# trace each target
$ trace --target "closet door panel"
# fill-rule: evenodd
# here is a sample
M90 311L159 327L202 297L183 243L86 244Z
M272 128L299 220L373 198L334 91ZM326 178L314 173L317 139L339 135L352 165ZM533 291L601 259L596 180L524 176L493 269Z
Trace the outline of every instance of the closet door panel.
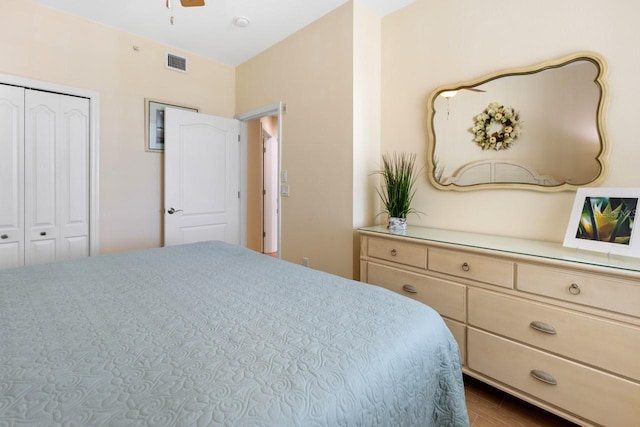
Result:
M58 253L64 256L64 259L75 259L80 258L87 257L89 252L89 240L87 236L82 236L72 237L74 236L61 239L61 247Z
M54 262L57 260L57 254L56 239L41 239L39 240L32 240L30 243L28 255L29 257L28 264L44 264Z
M26 90L25 165L25 234L26 238L25 255L25 264L30 265L50 262L56 260L56 241L58 234L56 209L58 201L56 188L58 180L56 162L58 156L57 149L60 130L59 123L59 95L51 93L30 90Z
M89 103L87 99L68 96L61 96L60 100L62 121L61 128L61 137L59 143L59 160L57 164L59 181L58 193L60 202L58 211L59 221L59 246L58 259L71 259L88 256L89 252L89 152L88 148L89 134Z
M24 132L24 88L5 85L0 85L0 269L22 266L24 262L24 181L23 177L24 169L24 148L23 144Z
M0 243L0 269L13 268L18 267L23 265L23 253L24 253L21 240L17 242Z
M90 128L89 99L0 84L0 269L89 256L90 190Z

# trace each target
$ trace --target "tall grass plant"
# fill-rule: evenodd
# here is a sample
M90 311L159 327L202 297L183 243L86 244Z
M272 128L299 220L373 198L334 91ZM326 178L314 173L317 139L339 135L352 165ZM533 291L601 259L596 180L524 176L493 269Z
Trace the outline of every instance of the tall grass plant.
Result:
M412 208L411 206L416 189L416 184L420 171L415 168L416 155L411 153L395 153L382 155L382 169L374 172L374 174L379 174L382 178L381 188L377 189L385 210L381 213L386 213L391 218L405 218L412 213L417 214L421 213Z

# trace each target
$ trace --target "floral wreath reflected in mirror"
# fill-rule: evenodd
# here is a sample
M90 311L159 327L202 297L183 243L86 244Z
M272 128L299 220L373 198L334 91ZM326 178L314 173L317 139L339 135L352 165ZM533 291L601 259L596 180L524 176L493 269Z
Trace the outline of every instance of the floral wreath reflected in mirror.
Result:
M603 58L593 52L583 52L529 67L499 71L471 81L439 87L430 96L428 102L429 169L427 174L434 187L444 190L465 190L495 188L521 188L544 191L564 191L597 184L605 178L608 146L605 128L605 109L608 97L605 79L606 64Z

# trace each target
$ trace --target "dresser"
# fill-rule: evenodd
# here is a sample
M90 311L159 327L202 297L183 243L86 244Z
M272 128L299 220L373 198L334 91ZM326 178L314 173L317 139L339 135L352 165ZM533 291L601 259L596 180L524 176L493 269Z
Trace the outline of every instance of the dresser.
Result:
M640 259L609 255L567 248L558 243L545 242L410 226L400 233L388 231L385 226L359 228L361 247L361 281L384 287L428 305L439 312L459 345L465 373L581 425L631 426L640 424Z

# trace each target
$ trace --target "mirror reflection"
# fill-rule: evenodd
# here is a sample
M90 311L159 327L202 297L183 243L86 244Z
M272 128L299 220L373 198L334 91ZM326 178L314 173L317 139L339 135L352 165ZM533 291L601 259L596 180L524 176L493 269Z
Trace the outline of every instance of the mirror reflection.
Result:
M521 187L544 190L569 190L579 186L592 185L604 177L607 148L603 126L603 110L605 102L604 61L598 55L582 53L531 67L500 72L469 82L440 87L429 98L429 178L436 188L462 190L492 187Z

